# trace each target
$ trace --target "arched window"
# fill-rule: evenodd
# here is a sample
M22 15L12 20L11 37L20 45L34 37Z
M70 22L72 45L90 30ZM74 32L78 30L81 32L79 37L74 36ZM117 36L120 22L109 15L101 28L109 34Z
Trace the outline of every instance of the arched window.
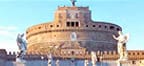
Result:
M110 26L110 29L113 30L114 30L114 26Z
M107 28L107 26L104 27Z
M76 22L76 27L79 27L79 22Z
M59 27L59 25L56 26Z
M99 28L101 28L101 25L99 25Z
M119 27L118 29L117 27L117 31L120 31Z
M38 27L38 29L41 29L41 27Z
M95 27L95 25L92 26Z
M68 21L67 23L66 21L66 26L69 27L79 27L79 22L72 22L74 21L70 22Z
M85 26L88 27L88 25Z
M50 27L53 27L53 25L50 25Z

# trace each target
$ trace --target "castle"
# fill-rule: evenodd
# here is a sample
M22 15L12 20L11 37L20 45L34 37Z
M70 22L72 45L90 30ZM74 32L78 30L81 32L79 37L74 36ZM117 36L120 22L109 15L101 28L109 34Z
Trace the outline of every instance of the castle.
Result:
M116 66L116 61L119 57L118 53L117 52L117 41L111 36L114 35L118 36L118 31L122 31L121 27L115 24L105 22L93 21L91 18L91 12L88 7L81 7L75 6L74 2L72 6L65 6L61 7L59 6L55 13L55 18L53 21L41 24L35 25L31 27L28 28L26 32L26 38L28 42L27 48L28 47L27 53L25 56L26 63L25 66L47 66L48 62L47 60L50 59L46 56L50 53L52 54L53 59L52 66L57 66L58 63L59 65L60 66L73 66L71 65L78 66L84 66L85 61L88 60L88 66L91 66L91 60L90 51L94 51L96 52L97 60L97 65L110 66ZM144 50L128 50L128 54L129 66L138 66L143 65L144 54ZM15 63L16 57L16 53L14 52L7 53L6 50L2 49L0 51L0 66L15 66L14 61Z

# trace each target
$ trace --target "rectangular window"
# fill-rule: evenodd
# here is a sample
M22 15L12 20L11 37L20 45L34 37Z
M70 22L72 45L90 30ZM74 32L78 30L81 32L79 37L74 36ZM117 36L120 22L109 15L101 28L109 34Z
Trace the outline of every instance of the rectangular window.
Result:
M67 22L66 25L68 27L70 27L70 22Z
M74 27L75 25L75 23L73 22L71 22L71 27Z
M76 23L76 27L79 27L79 23L77 21Z

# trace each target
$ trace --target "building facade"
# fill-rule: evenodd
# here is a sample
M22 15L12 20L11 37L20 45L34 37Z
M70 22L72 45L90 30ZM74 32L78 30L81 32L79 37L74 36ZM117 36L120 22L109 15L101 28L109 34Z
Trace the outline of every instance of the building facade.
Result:
M68 6L58 7L58 8L55 13L55 18L53 21L36 25L29 27L26 31L26 38L28 42L27 48L28 47L27 53L24 58L26 61L25 66L48 66L48 61L49 59L47 55L52 54L53 59L51 64L54 66L92 66L90 53L91 51L95 51L96 52L97 60L96 65L99 66L116 66L119 56L117 52L117 41L111 36L114 35L118 36L118 31L122 31L121 27L115 24L104 22L97 21L93 21L91 18L91 12L88 7L78 7L74 5L72 6ZM129 66L138 66L143 65L144 54L144 50L128 50L128 61ZM16 58L16 54L15 52L11 52L7 53L4 49L0 49L0 66L15 66ZM87 62L89 64L86 64L86 60Z
M115 24L104 22L100 22L91 20L91 12L88 7L77 7L75 6L69 7L63 6L65 7L58 7L58 8L55 13L55 19L54 21L33 26L28 28L26 33L27 33L28 48L28 52L43 52L43 48L45 51L44 53L49 51L48 47L51 46L61 46L60 48L67 46L71 47L71 46L76 44L87 49L87 50L100 51L112 51L117 50L117 45L116 40L113 39L112 35L118 35L118 31L122 31L122 28L119 26Z

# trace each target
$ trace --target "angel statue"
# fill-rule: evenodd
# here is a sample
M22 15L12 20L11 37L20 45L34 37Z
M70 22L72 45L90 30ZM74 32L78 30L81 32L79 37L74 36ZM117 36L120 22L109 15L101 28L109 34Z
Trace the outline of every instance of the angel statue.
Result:
M121 31L118 31L119 36L117 38L114 34L113 37L113 38L117 40L118 42L118 44L117 49L120 56L119 60L125 60L123 59L127 60L127 54L126 43L127 43L129 38L129 34L127 34L123 35Z
M93 51L91 51L91 58L92 66L96 66L97 57L95 52Z
M17 56L17 60L19 61L23 59L25 54L26 54L26 48L27 50L26 44L27 44L25 40L23 39L24 33L22 34L18 34L17 37L16 42L17 40L17 45L19 49L19 52Z
M73 6L75 6L75 4L76 0L71 0Z

